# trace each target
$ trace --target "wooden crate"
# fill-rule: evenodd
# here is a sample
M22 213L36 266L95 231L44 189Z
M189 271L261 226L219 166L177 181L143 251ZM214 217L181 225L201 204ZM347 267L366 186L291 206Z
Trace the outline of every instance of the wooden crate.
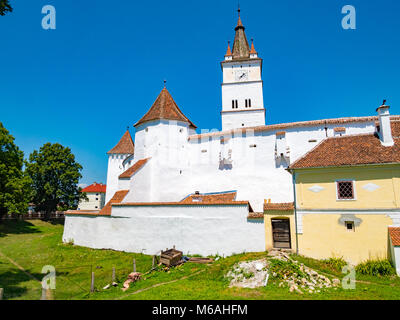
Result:
M168 249L170 250L162 251L161 254L160 262L165 265L169 267L170 266L174 266L178 264L182 257L182 252L175 249Z

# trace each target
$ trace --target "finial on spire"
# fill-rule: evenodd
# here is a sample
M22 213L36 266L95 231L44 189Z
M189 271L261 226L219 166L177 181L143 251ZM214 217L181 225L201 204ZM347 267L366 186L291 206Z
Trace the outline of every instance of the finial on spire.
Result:
M382 105L385 105L386 101L386 99L384 99Z
M127 131L129 131L129 124L127 127Z
M166 88L166 82L167 82L164 78L164 88Z
M238 11L237 9L238 13L238 14L240 18L240 10L241 12L240 8L240 4L238 1Z

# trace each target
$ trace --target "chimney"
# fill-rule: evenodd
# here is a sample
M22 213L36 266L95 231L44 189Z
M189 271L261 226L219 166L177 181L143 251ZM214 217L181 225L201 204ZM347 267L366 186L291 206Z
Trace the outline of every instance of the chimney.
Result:
M379 137L383 146L393 146L394 142L392 137L391 124L390 119L389 106L385 105L386 100L384 100L382 105L378 108L377 109L379 120Z

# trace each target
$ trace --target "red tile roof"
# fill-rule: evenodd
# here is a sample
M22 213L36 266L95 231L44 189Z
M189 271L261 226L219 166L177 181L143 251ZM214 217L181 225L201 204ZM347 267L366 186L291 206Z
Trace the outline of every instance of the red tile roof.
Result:
M224 203L236 201L235 200L237 192L227 192L227 193L205 194L192 194L187 197L181 201L180 202L180 203L185 204L205 204L209 203L211 204Z
M129 190L119 190L121 191L117 191L114 195L102 209L100 212L100 215L111 215L112 205L114 204L121 203L122 201L125 197L128 194Z
M121 202L125 197L129 191L130 190L119 190L121 191L117 191L114 195L109 201L100 211L98 210L69 210L65 212L65 215L79 215L100 216L111 216L112 204L116 204Z
M131 136L129 130L127 130L120 140L116 146L106 153L109 154L134 154L134 144Z
M88 186L81 190L81 192L92 193L106 193L106 186L105 184L97 183L96 182Z
M242 134L249 130L254 130L254 132L265 132L286 129L300 127L309 127L321 125L338 124L371 122L379 120L377 116L370 116L368 117L352 117L331 119L327 119L308 121L268 125L252 127L240 128L223 131L215 132L211 132L202 134L198 134L189 136L189 140L193 140L217 136L225 136L237 134ZM391 117L392 120L400 120L400 115L392 116Z
M388 227L389 234L391 238L392 244L394 246L400 246L400 227Z
M121 174L120 174L119 178L129 178L131 177L140 169L147 163L150 158L146 158L144 159L138 160L134 165Z
M334 132L345 132L346 130L346 128L344 127L335 127L334 130Z
M261 212L255 213L257 212L252 212L251 214L250 212L247 218L248 219L263 219L264 217L264 213L259 213Z
M264 211L293 211L294 209L294 203L292 202L288 203L264 203Z
M174 120L189 123L189 127L196 128L196 127L182 112L179 108L166 88L163 88L161 92L147 113L134 125L135 127L146 122L157 120Z
M374 134L368 134L352 135L328 138L324 140L313 149L291 165L288 169L294 169L320 167L342 166L353 165L373 164L394 163L400 163L400 143L399 139L400 133L400 121L392 121L392 133L395 144L391 147L386 147L382 145L378 136Z

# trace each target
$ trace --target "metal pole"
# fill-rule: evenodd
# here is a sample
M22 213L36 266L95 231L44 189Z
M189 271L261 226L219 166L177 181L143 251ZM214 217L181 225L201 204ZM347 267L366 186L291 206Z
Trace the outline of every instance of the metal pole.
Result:
M133 259L133 272L136 272L136 261L137 260Z
M113 267L112 270L112 282L115 282L115 267Z
M94 283L95 279L94 272L92 272L91 275L91 293L95 292L94 291Z

